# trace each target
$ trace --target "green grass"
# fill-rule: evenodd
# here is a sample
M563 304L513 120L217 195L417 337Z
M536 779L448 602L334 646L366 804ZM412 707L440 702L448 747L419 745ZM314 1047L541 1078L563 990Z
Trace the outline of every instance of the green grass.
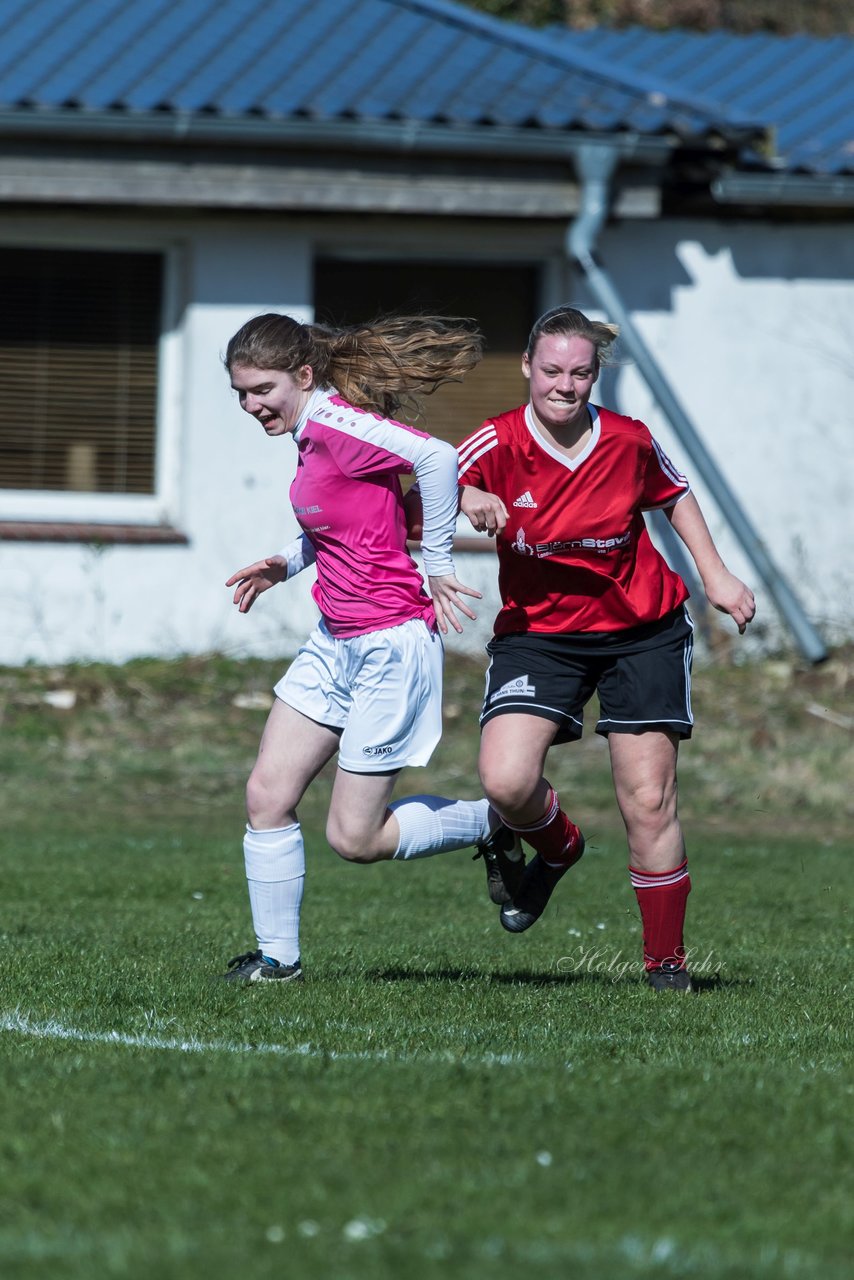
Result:
M704 722L681 770L693 879L687 930L700 972L695 997L655 997L638 979L639 928L601 747L565 749L556 763L561 788L574 790L590 849L537 928L520 938L503 933L483 890L483 869L464 852L406 866L341 865L320 837L328 777L302 812L310 844L303 936L307 982L283 989L235 990L211 979L251 938L240 850L242 780L251 762L264 713L235 706L234 696L270 688L270 665L208 661L0 673L3 708L0 857L3 911L0 1005L0 1276L9 1277L307 1278L550 1277L830 1280L847 1275L854 1231L845 1179L850 1163L850 1057L850 733L803 710L817 699L843 716L851 712L850 656L840 654L822 673L794 672L784 681L775 665L701 673ZM449 729L432 768L407 774L399 788L472 793L478 665L448 664ZM40 700L47 687L75 689L75 708L60 712Z

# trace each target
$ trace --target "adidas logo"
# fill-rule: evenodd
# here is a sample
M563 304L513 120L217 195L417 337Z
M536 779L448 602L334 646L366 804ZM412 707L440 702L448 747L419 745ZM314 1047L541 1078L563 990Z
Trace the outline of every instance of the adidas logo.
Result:
M535 686L530 683L529 676L525 674L506 683L493 693L489 699L490 704L501 698L516 697L534 697L536 692Z
M537 508L537 504L534 500L529 490L513 501L513 507L525 508Z

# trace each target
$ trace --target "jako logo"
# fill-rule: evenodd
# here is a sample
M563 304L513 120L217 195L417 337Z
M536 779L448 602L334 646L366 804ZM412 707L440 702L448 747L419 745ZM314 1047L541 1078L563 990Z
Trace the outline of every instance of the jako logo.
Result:
M384 756L392 753L392 748L389 744L385 746L370 746L363 748L363 754L370 757Z

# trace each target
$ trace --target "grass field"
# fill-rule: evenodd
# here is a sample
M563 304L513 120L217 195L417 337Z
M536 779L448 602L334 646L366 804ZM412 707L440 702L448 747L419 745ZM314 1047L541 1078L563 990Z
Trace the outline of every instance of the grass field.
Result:
M781 661L700 671L695 685L699 732L683 753L682 788L694 887L687 924L699 979L693 997L654 996L638 979L639 928L602 747L595 740L561 751L552 774L588 833L589 852L537 927L521 938L503 933L483 890L483 869L464 852L406 866L355 867L339 863L321 837L327 780L322 779L302 812L309 848L301 986L240 991L212 980L230 956L253 945L240 854L243 780L253 758L274 667L211 660L0 672L2 991L0 995L0 1273L1 1277L330 1278L337 1279L529 1277L835 1280L848 1275L853 1242L850 1171L850 916L854 814L854 654L845 651L812 672ZM406 775L399 788L472 795L480 665L449 661L446 737L431 768Z

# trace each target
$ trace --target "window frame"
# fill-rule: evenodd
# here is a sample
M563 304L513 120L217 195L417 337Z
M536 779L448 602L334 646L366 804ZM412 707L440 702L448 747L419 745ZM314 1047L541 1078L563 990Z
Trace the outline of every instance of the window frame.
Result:
M64 542L73 534L73 527L80 525L85 540L90 540L92 528L113 526L116 534L121 527L158 530L176 525L179 514L180 480L180 386L181 336L178 325L183 252L179 245L165 237L110 234L102 227L98 233L41 234L0 227L0 243L5 248L91 252L143 252L160 254L163 264L163 282L157 346L157 382L155 406L155 452L154 493L145 495L0 488L0 524L31 529L36 539L49 538L52 526L62 526L61 537Z

